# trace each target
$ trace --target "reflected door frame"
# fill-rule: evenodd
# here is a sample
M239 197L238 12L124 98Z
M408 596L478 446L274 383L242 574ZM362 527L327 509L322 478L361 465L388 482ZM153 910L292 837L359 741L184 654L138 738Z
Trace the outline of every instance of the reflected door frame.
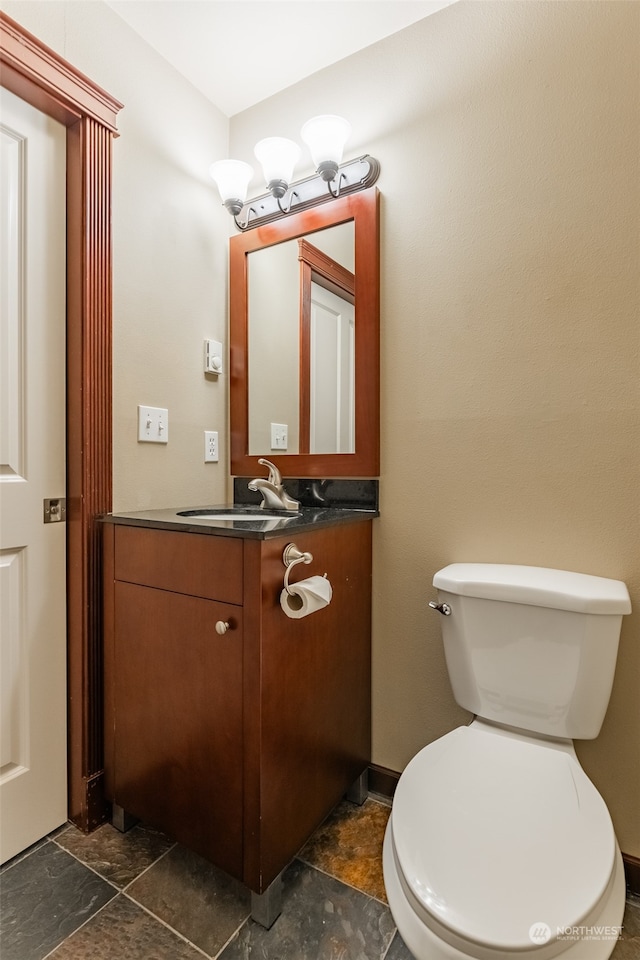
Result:
M316 283L352 304L355 304L355 275L304 238L298 239L300 270L300 374L299 378L300 402L299 425L299 453L310 454L311 390L310 374L311 366L311 321L312 281Z
M101 550L97 516L112 509L112 339L111 172L112 142L117 133L116 120L121 104L0 10L0 60L2 86L46 114L61 122L67 129L67 311L66 322L67 344L67 534L69 817L83 830L91 829L106 818L103 790L103 735L101 617Z

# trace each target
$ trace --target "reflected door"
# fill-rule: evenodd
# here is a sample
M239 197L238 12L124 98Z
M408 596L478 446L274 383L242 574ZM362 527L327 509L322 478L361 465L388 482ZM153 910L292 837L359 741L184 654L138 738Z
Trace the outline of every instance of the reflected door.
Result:
M0 279L2 291L0 321L0 672L1 744L0 765L0 855L4 863L67 819L66 742L66 535L64 522L43 523L43 499L65 497L65 279L66 129L2 88L0 92Z
M310 349L309 366L310 376L309 453L353 453L355 449L354 383L355 379L354 344L354 305L314 281L311 286Z

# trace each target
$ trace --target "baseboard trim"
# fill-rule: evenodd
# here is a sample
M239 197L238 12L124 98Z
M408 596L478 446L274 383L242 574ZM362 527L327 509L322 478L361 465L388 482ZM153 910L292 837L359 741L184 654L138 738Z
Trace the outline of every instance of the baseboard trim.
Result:
M622 853L627 890L627 895L632 895L636 897L640 897L640 858Z
M387 799L392 800L400 775L399 773L384 767L375 764L371 764L368 771L369 779L369 790L382 796Z
M392 800L400 776L398 772L372 763L369 767L369 790L382 796L388 800ZM624 866L627 894L640 897L640 858L622 853Z
M104 770L100 771L90 776L82 778L82 795L76 789L76 795L81 798L80 808L69 811L69 818L79 829L86 833L90 833L109 819L110 809L105 800L104 791Z

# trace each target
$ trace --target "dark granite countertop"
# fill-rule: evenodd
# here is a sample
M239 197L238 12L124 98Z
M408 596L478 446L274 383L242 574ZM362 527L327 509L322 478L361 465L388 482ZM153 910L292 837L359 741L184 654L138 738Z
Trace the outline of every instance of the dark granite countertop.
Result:
M213 520L179 515L186 511L220 511L233 509L230 504L220 505L207 505L200 507L180 507L108 514L99 518L102 522L227 537L251 539L268 539L312 529L369 520L379 516L378 510L347 507L315 507L303 506L296 514L269 510L270 517L277 513L278 519L261 519L259 509L236 503L236 509L245 511L249 509L256 514L250 521L229 519Z

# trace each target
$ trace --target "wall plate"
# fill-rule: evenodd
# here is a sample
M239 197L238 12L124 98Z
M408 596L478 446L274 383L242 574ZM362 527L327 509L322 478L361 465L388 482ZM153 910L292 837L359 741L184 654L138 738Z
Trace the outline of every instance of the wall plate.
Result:
M288 446L288 424L271 423L271 450L286 450Z
M138 405L138 442L168 443L168 410L164 408L159 408L143 405Z
M204 341L204 369L205 373L218 375L223 372L222 344L223 343L208 339Z
M218 431L204 431L204 462L219 462L219 456Z

